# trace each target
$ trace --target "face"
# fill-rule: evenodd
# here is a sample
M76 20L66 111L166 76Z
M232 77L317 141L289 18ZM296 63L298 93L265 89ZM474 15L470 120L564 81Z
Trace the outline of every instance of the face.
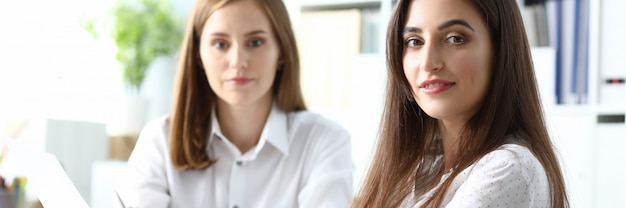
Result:
M257 104L261 102L272 102L272 85L274 81L277 68L280 63L280 49L269 19L260 6L254 1L243 0L230 3L215 11L208 19L204 26L200 40L200 55L210 86L222 102L232 105L244 105Z
M487 26L473 6L464 0L415 0L410 4L407 21L403 33L404 49L403 66L405 75L411 86L413 94L418 104L427 114L436 119L465 122L476 113L480 106L488 88L491 72L492 46Z

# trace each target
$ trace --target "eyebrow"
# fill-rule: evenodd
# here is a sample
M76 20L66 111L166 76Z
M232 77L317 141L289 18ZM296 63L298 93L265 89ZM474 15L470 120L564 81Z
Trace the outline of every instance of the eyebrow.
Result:
M467 21L459 19L455 19L444 22L437 27L438 30L442 30L455 25L459 25L464 26L473 31L475 31ZM403 34L410 33L422 33L422 29L417 27L405 27L404 31L403 29Z
M244 34L244 36L250 36L254 35L267 33L266 31L259 29L261 30L255 30ZM213 36L221 36L225 37L229 36L228 34L219 32L216 32L211 34Z

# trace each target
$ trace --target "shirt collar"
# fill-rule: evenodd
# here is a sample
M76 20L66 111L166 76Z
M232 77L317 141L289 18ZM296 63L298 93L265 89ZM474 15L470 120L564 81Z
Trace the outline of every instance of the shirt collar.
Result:
M273 103L270 113L265 124L258 143L256 147L254 148L255 154L262 149L266 141L275 147L281 152L285 155L288 155L289 140L288 137L288 128L287 113L282 110L278 107L276 103ZM211 136L209 140L210 144L212 141L214 136L218 136L222 138L226 138L221 131L218 119L217 119L215 111L211 115Z

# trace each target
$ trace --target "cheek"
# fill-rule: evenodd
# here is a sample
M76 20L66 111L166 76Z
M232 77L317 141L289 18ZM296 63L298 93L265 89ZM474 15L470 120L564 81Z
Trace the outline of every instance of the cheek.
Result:
M491 64L489 64L488 60L484 60L484 61L478 64L475 65L477 66L475 69L476 77L477 81L481 83L484 88L487 88L489 84L492 71L491 72L492 69Z
M461 54L449 60L454 60L454 66L450 66L457 71L456 75L460 78L465 77L471 80L473 84L481 84L487 78L490 73L490 62L489 57L486 53L482 52L475 52Z
M464 87L469 89L468 94L466 94L479 100L483 99L488 89L489 85L491 71L491 67L490 60L484 56L473 54L475 55L466 56L462 59L458 59L457 65L458 69L456 76L465 79L464 83Z
M251 54L250 58L251 57L250 61L249 66L256 71L264 75L265 79L269 79L273 80L279 64L279 56L276 51L270 50L272 51L268 51Z
M249 67L262 71L274 70L277 68L278 64L278 59L276 56L269 54L252 54L249 63Z
M203 67L209 83L213 88L217 87L220 80L220 72L223 67L220 65L223 65L220 60L220 59L210 54L205 51L201 51L200 57L201 59L201 63Z

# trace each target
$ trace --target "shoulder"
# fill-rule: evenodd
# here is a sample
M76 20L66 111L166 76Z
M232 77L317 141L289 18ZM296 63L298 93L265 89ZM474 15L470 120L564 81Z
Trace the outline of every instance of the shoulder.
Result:
M523 146L516 144L504 144L495 150L489 153L484 156L475 164L474 169L499 170L504 170L516 172L520 173L527 172L542 172L543 170L542 165L529 149Z
M518 197L514 199L521 203L545 203L547 199L546 197L549 191L547 175L543 166L530 150L526 147L516 144L504 144L497 149L489 153L475 163L469 175L474 181L483 180L483 189L489 189L498 190L499 194L512 194ZM529 201L528 198L533 199ZM513 200L513 198L508 199Z
M146 124L143 129L142 132L143 133L146 131L153 131L166 130L169 126L169 115L164 115L157 117L146 122Z
M296 112L288 113L288 121L289 128L293 133L301 135L303 134L312 137L342 137L349 138L349 134L347 130L341 125L335 121L329 119L317 113L309 111L300 111Z
M296 160L303 164L303 173L309 173L305 176L305 181L311 180L315 181L330 174L334 177L328 177L322 181L326 180L336 185L351 182L352 172L354 169L354 164L352 160L352 152L351 137L348 131L337 122L320 114L308 111L290 112L288 120L291 158L301 158ZM351 183L345 187L352 187Z
M529 149L523 146L515 144L505 144L484 156L471 166L462 171L453 181L452 188L449 194L452 199L449 205L471 204L481 208L485 205L504 205L504 207L518 207L522 206L529 207L547 207L549 204L549 186L547 176L542 165Z
M164 115L151 120L146 123L139 136L137 143L137 145L149 143L156 144L159 146L167 145L167 138L169 130L169 115Z
M137 141L128 160L129 167L132 167L143 174L150 174L161 171L158 168L166 166L169 164L168 150L169 151L167 138L168 126L168 116L162 116L147 122L139 136ZM142 169L148 166L152 166L150 168L151 173L143 172L148 170Z
M488 180L502 180L504 179L516 181L508 181L508 182L528 184L526 183L542 182L546 177L545 171L542 165L529 149L523 146L516 144L504 144L495 150L487 154L480 159L475 164L471 166L469 175L479 177Z
M298 151L303 151L307 150L315 152L323 151L323 149L339 149L351 146L351 137L348 131L343 126L336 122L317 113L306 111L301 111L297 112L288 113L288 135L292 148L301 150Z

